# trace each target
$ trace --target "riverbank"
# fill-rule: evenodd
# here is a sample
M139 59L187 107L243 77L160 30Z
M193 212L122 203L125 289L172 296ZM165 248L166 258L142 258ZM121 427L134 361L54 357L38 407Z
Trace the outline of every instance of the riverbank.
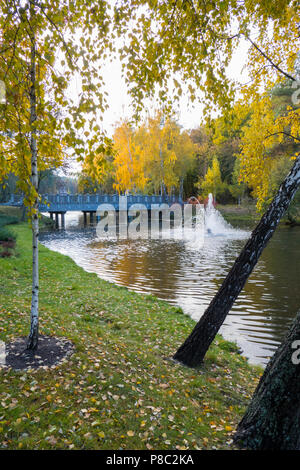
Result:
M260 221L262 214L258 213L254 204L250 204L246 205L243 204L239 205L233 205L229 204L225 205L218 204L216 207L220 212L226 221L235 227L247 226L253 228ZM296 210L294 210L294 216L295 217L291 218L286 214L280 222L280 226L292 227L295 226L300 226L300 212L299 208Z
M199 370L192 370L174 363L169 359L193 328L195 322L180 310L152 296L140 295L100 279L94 274L85 272L69 258L40 246L40 334L65 337L72 341L76 350L66 363L54 369L19 372L5 369L0 371L1 410L0 415L0 448L18 449L231 449L231 436L242 416L258 381L261 369L250 365L237 351L237 347L218 336L208 353L205 363ZM17 238L14 257L0 259L0 339L5 342L28 334L31 288L31 232L26 224L10 226Z
M226 221L235 227L240 227L243 225L254 226L260 219L260 215L257 213L255 205L233 205L229 204L225 205L218 204L216 207L220 212Z

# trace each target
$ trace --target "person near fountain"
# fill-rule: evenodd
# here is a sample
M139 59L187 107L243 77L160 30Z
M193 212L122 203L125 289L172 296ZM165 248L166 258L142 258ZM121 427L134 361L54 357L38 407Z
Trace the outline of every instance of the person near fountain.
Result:
M199 204L200 204L199 200L194 196L192 196L188 198L187 203L190 204L194 205Z

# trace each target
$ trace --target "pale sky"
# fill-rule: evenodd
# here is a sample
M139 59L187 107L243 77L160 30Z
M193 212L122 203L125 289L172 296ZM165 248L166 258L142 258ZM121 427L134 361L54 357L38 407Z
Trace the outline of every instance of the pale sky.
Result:
M106 64L103 68L102 73L105 84L105 90L108 94L107 99L108 107L103 116L103 122L99 124L110 137L112 136L115 124L123 118L131 118L130 98L128 94L126 85L121 72L121 63L118 59ZM183 95L180 100L178 112L178 122L183 128L188 130L198 127L203 116L202 111L204 106L196 100L192 103L187 94ZM240 82L245 83L248 79L247 73L241 70L246 60L248 46L244 40L235 53L228 69L228 76ZM80 80L74 78L74 82L70 88L73 96L79 95L81 91ZM158 105L150 102L147 106L148 113L152 114ZM80 171L81 164L75 163L72 166L72 171Z
M121 65L119 61L115 60L114 62L107 65L103 74L107 88L109 108L104 115L103 126L105 131L111 135L116 122L125 117L130 117L130 99L128 95L125 82L121 76ZM189 130L198 127L203 116L202 111L204 106L195 100L193 104L188 96L182 96L179 106L178 119L179 124L185 129ZM240 39L240 45L234 54L231 62L228 68L228 76L242 83L248 82L248 77L246 72L241 70L245 64L249 44L246 40ZM151 114L155 105L150 103L148 107ZM117 0L110 0L111 8L117 3ZM238 24L236 24L236 29L238 29ZM117 39L121 43L121 39ZM232 27L235 29L233 23Z
M125 82L121 75L121 65L119 61L115 60L104 68L103 74L106 85L106 90L108 93L108 99L109 109L104 113L103 127L106 132L111 135L116 122L125 117L130 117L130 98L128 95ZM203 116L202 113L203 106L195 100L193 104L188 96L182 96L179 106L179 112L178 119L179 123L185 129L190 129L198 127ZM235 54L228 69L228 76L241 82L246 82L248 78L246 71L242 72L242 68L246 61L247 49L247 45L244 41ZM155 105L149 105L150 113Z

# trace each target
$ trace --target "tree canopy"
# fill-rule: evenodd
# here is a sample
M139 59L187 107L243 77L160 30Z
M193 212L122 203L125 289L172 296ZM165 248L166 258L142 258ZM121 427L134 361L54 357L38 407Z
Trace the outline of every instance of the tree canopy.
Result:
M284 78L295 80L294 67L298 51L296 45L299 41L299 9L297 0L286 0L262 2L227 0L217 3L212 0L178 0L174 1L146 0L131 0L118 3L115 7L115 21L117 34L125 39L120 55L126 59L127 83L133 96L138 104L144 97L153 96L159 87L159 98L167 101L170 96L169 91L174 89L173 97L180 96L186 86L192 100L196 98L196 92L200 90L210 107L221 108L229 106L239 88L238 77L231 79L226 72L234 53L237 53L242 41L248 49L247 66L250 82L243 87L242 91L250 100L261 85L265 89L275 82Z

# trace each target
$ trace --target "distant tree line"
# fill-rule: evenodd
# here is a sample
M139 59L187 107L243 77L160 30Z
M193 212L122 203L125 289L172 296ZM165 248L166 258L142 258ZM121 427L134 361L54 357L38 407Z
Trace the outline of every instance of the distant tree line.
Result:
M164 116L162 112L157 112L154 117L149 118L138 127L128 120L124 120L116 125L109 153L102 152L91 160L85 159L82 172L78 178L79 191L86 192L122 193L126 191L147 194L176 194L185 199L193 195L203 200L211 192L219 203L240 203L245 199L255 201L259 210L263 211L271 201L282 180L282 175L288 172L298 154L300 143L288 136L294 124L286 118L299 110L297 105L293 105L292 97L295 92L291 80L287 80L272 87L267 94L261 95L255 103L236 102L234 106L217 118L206 120L198 128L184 132L174 118ZM288 217L293 218L300 199L298 194L288 212Z
M39 190L40 194L47 194L68 193L73 194L78 192L78 184L77 179L78 178L64 175L59 175L55 170L47 169L48 170L41 171L39 175ZM5 180L1 182L0 189L0 202L7 202L10 198L12 194L22 194L22 190L18 186L18 180L17 176L12 173L10 173Z

